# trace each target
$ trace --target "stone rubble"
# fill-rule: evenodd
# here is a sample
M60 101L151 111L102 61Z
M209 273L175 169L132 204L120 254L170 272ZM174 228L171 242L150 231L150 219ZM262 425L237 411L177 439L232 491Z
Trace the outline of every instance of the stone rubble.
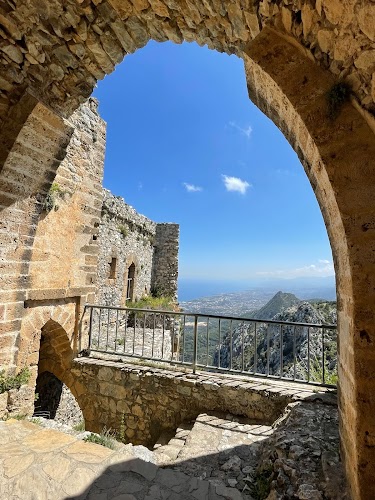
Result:
M288 499L313 500L344 500L349 499L339 455L338 419L336 406L322 402L298 402L289 404L284 414L273 426L264 426L238 422L238 418L229 415L219 418L212 414L200 414L189 431L186 427L177 429L176 435L164 445L157 444L154 452L159 465L203 479L208 479L211 483L221 487L229 487L237 489L241 494L238 498L251 500L255 490L256 479L266 471L269 488L267 500Z

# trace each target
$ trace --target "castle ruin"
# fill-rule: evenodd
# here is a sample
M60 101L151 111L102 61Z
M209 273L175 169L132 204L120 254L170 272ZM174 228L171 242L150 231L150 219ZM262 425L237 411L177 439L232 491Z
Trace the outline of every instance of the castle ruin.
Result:
M0 7L0 302L0 364L11 374L28 365L32 373L31 386L35 381L38 366L50 370L79 396L84 390L72 374L72 360L84 345L84 337L79 336L84 305L95 300L99 249L97 236L101 220L102 200L101 174L105 147L105 126L96 115L93 101L81 112L76 110L91 94L96 82L114 70L126 55L142 48L150 40L192 41L243 58L250 99L278 126L300 158L321 208L332 247L337 279L339 348L338 372L341 450L353 498L366 500L374 496L375 446L374 360L375 356L375 228L374 217L375 151L374 130L375 96L374 3L369 0L178 0L29 0L5 0ZM60 201L58 211L42 209ZM26 393L19 399L23 404L27 399ZM342 88L349 89L343 97Z

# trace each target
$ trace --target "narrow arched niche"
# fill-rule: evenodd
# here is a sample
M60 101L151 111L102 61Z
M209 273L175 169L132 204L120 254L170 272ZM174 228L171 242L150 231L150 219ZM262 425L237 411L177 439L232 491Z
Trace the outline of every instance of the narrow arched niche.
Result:
M134 294L135 282L134 284L135 276L135 265L136 264L132 263L127 270L126 294L126 300L133 301L134 299Z

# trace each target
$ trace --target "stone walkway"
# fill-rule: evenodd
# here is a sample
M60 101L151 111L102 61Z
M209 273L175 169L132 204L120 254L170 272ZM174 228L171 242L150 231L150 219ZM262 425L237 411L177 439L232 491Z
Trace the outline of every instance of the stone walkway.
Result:
M271 500L299 499L304 500L348 500L348 496L339 451L338 416L337 407L329 394L317 394L316 399L294 402L288 405L283 415L271 426L257 424L243 417L217 413L200 414L195 421L181 423L175 432L161 435L152 452L143 446L117 443L115 451L96 444L81 441L85 434L70 429L69 433L56 430L58 423L50 420L44 421L46 428L26 420L0 421L0 500L195 500L252 500L256 497Z
M2 445L0 451L0 498L6 500L113 500L216 500L227 499L240 500L241 496L238 490L215 485L180 472L161 468L150 462L137 457L143 447L124 446L121 451L114 451L96 444L83 442L72 436L50 429L46 429L28 421L9 420L0 422L0 441ZM150 453L145 449L145 458L149 458Z

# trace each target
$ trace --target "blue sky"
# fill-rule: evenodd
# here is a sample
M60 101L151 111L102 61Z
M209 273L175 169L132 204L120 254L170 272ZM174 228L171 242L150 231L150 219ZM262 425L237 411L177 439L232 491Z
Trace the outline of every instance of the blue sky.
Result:
M100 82L94 94L100 101L99 111L108 124L104 186L121 196L139 212L158 222L175 222L180 224L180 276L185 278L222 279L284 278L333 275L332 256L327 234L319 207L306 175L295 153L275 125L252 104L248 97L243 62L239 59L188 43L180 44L150 42L146 47L126 57L113 73Z

